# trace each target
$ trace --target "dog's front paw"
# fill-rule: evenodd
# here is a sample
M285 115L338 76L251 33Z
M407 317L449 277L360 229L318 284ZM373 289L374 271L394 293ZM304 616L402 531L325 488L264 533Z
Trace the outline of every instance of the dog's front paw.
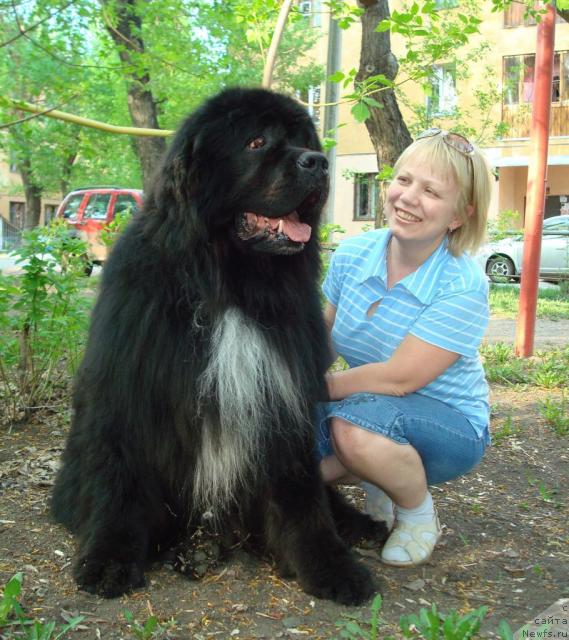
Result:
M219 535L218 537L198 529L190 538L179 545L174 550L175 557L173 563L174 570L191 579L201 579L209 572L217 567L219 563L225 556L227 552L223 547Z
M336 523L338 533L345 543L350 546L354 546L363 541L369 542L364 546L382 546L390 534L385 522L372 519L369 515L362 513L357 513L348 520L344 520Z
M78 563L74 572L75 579L80 589L107 598L114 598L130 592L146 585L143 569L140 565L133 562L122 562L112 559L103 560L91 557L83 557Z
M376 593L377 589L375 582L369 570L363 565L354 560L351 555L347 554L342 557L329 561L324 568L320 566L305 567L310 571L303 571L299 578L302 587L309 593L319 598L332 600L338 603L351 606L365 603Z

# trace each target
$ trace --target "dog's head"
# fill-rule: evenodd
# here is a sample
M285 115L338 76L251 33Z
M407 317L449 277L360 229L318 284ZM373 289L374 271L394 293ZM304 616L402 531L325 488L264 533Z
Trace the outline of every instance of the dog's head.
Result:
M314 237L320 214L328 193L328 166L311 119L305 109L290 97L260 89L229 89L208 100L182 124L171 145L162 168L163 184L178 202L181 211L196 218L192 225L203 224L209 239L225 237L244 250L286 254L299 252Z

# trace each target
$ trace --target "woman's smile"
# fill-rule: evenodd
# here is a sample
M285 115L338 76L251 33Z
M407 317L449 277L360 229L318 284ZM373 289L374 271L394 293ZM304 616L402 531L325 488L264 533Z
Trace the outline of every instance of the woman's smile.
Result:
M397 217L405 222L412 223L416 223L421 222L421 218L405 210L399 208L395 208L395 210Z

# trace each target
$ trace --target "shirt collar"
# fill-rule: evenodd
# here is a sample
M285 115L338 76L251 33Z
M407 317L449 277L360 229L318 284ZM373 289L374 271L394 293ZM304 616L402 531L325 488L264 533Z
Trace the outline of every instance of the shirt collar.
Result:
M436 249L418 269L401 280L396 286L403 286L423 304L430 304L436 290L435 286L438 281L440 272L448 255L448 240L446 236ZM375 247L370 253L367 266L363 271L360 279L360 283L370 278L378 277L387 289L387 269L386 258L387 248L392 235L390 230L379 237Z
M392 235L390 229L385 232L381 234L370 253L368 257L366 266L362 271L359 281L362 283L369 278L378 277L387 288L387 277L386 254L388 245Z

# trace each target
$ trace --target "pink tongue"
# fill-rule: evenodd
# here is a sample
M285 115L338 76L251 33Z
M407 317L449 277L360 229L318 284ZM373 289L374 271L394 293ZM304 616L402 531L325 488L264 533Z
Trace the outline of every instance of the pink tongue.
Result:
M283 233L289 237L292 241L304 243L309 241L311 234L311 227L308 225L299 221L297 212L294 212L283 218Z
M305 243L309 241L311 234L311 227L307 224L300 222L296 210L290 214L281 218L269 218L249 212L246 213L247 224L253 229L261 230L265 225L269 225L273 231L277 231L282 221L281 231L291 240L296 242Z

